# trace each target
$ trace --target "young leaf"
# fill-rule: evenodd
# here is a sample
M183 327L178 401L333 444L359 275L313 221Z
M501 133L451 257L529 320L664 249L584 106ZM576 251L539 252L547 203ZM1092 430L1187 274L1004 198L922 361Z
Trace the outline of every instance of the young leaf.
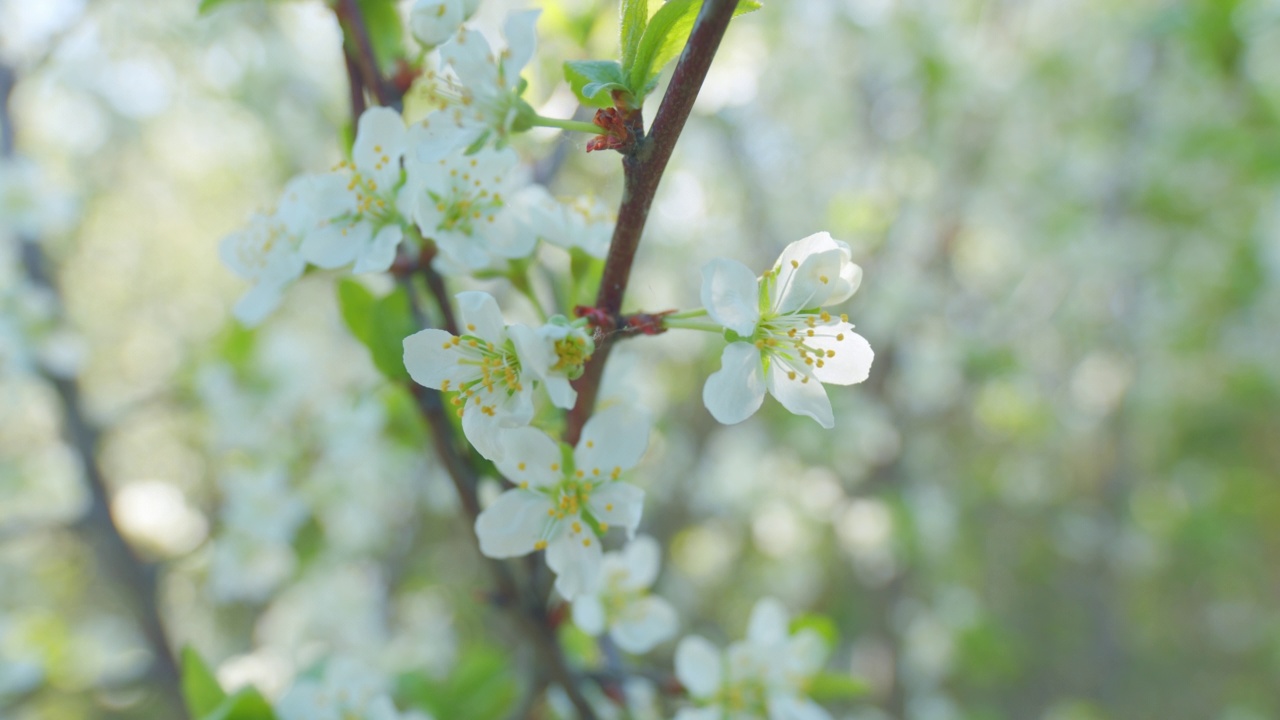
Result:
M620 11L620 37L621 67L628 68L633 64L649 19L648 4L647 0L622 0Z
M387 378L394 381L408 380L408 375L403 365L403 339L416 330L407 295L402 287L379 300L357 280L345 278L338 283L339 304L343 319L352 333L369 351L375 367Z
M634 61L628 68L628 84L636 96L643 96L651 90L652 84L665 66L679 55L687 41L702 5L702 0L670 0L659 9L650 20L642 38ZM734 17L758 9L762 6L755 0L740 0L734 12Z
M868 688L865 682L851 676L837 673L822 672L810 679L807 690L810 697L817 701L848 700L858 698L868 694Z
M340 312L348 328L359 341L367 345L371 336L371 320L377 300L363 284L353 278L348 277L338 280L337 288Z
M798 616L790 622L789 629L792 634L807 630L815 631L823 640L829 649L833 648L838 644L839 634L835 622L829 617L824 615L811 613Z
M270 705L255 688L245 688L228 697L212 712L203 716L198 720L277 720L276 715Z
M600 60L587 60L585 61L568 61L564 63L564 74L573 91L584 105L594 107L612 107L613 103L610 91L616 89L627 90L622 68L617 62Z
M189 715L193 718L201 718L216 709L227 698L226 694L207 665L195 650L188 646L183 649L181 656L182 674L181 681L183 696L187 706Z

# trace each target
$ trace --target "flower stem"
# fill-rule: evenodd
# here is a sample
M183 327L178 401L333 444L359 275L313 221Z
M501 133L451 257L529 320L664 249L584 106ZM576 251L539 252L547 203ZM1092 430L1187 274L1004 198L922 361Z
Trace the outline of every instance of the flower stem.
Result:
M670 320L688 319L708 316L708 311L703 308L697 308L697 309L678 312L667 315L668 325Z
M532 126L548 127L587 133L595 135L601 134L604 130L593 123L568 119L563 119L551 118L538 115L534 115L531 120Z
M665 327L669 329L682 329L697 330L709 332L720 333L724 331L723 327L710 322L701 322L694 320L668 317L664 321Z

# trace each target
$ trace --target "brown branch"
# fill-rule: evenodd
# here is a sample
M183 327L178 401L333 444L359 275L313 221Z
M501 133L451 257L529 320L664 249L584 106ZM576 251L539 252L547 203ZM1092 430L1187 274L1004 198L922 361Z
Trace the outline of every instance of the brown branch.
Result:
M74 523L74 528L81 533L97 555L106 576L112 578L124 593L153 656L152 673L164 702L169 705L170 717L185 719L187 714L181 691L181 673L164 626L157 599L156 567L140 558L124 538L110 510L110 493L98 457L101 434L85 412L78 381L41 369L41 377L52 386L60 402L64 435L80 460L90 495L90 504L86 513ZM18 243L23 270L31 282L46 289L61 302L61 293L36 238L19 236ZM0 160L11 159L15 152L15 133L9 103L17 78L12 68L0 63Z
M338 0L334 10L344 29L344 37L348 43L355 42L355 53L348 52L347 56L354 59L359 70L364 87L370 91L377 104L399 110L402 100L382 75L378 65L370 34L357 0Z
M595 307L609 316L616 316L620 311L637 249L661 178L737 5L737 0L707 0L702 7L647 136L639 138L631 154L623 157L624 194L597 297ZM603 336L592 359L587 365L583 375L575 384L578 394L576 405L568 414L564 441L572 445L578 441L583 426L593 411L601 379L613 342L611 336Z

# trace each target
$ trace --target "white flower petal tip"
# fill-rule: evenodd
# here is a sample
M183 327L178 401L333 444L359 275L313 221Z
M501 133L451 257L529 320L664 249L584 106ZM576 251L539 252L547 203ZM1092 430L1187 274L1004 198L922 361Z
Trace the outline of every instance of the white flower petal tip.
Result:
M834 414L823 384L850 385L866 380L875 355L866 339L856 333L845 315L834 316L823 308L845 301L859 288L863 270L851 261L850 247L822 231L786 246L774 267L756 280L742 264L723 259L710 262L703 269L702 301L711 319L731 332L733 341L724 351L720 370L711 375L704 386L703 401L715 419L726 424L741 422L756 412L766 391L793 413L812 418L824 428L834 428Z

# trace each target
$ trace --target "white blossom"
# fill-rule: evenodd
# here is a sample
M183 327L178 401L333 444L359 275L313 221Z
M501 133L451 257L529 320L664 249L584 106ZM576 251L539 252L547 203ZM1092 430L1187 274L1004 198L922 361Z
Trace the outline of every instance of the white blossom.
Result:
M429 91L433 103L442 108L432 115L433 121L443 120L453 125L460 132L452 137L459 147L469 147L496 134L498 145L504 144L516 125L517 117L529 107L519 98L523 89L520 72L533 56L536 44L535 27L540 10L509 13L503 27L507 47L495 53L481 32L463 28L453 39L439 48L443 63L451 68L457 79L434 75L435 84Z
M602 533L617 525L633 536L642 515L643 490L619 480L621 473L636 466L648 445L649 425L646 417L628 406L615 405L594 415L585 425L579 442L570 456L547 434L529 427L503 431L500 436L505 452L497 468L518 487L504 492L477 517L476 528L482 553L493 558L515 557L545 549L547 565L556 573L555 589L568 600L599 589L603 556L597 529Z
M259 324L279 305L285 287L301 276L307 264L300 251L305 233L314 222L311 193L315 190L315 176L300 176L288 182L276 209L271 214L254 214L247 227L224 238L219 247L221 259L235 274L253 282L253 286L235 306L234 315L243 323L250 326Z
M434 241L440 251L433 266L444 274L468 274L474 271L499 265L502 260L528 257L536 245L536 236L519 225L508 209L509 198L520 188L518 155L508 147L501 150L482 149L469 156L456 151L440 157L440 145L436 139L425 137L408 162L408 194L414 209L413 216L423 236Z
M608 630L612 639L622 649L631 653L644 653L675 635L678 621L676 612L667 601L648 592L659 572L660 550L657 542L649 536L638 536L620 552L605 553L602 564L602 585L599 592L580 595L574 599L572 609L575 624L590 635L597 636Z
M851 261L849 247L821 232L788 245L771 271L758 278L747 267L735 261L717 258L703 267L702 302L711 318L726 329L731 341L722 354L721 369L708 377L702 397L711 414L720 422L731 424L743 421L759 409L766 390L793 413L810 417L826 428L834 427L834 417L823 383L843 385L859 383L867 378L874 355L866 340L854 332L845 315L833 316L822 308L842 303L855 292L861 280L862 269Z
M478 8L479 0L417 0L411 9L409 23L412 34L419 42L428 47L438 46L450 39L463 23L473 15Z
M602 258L606 256L612 237L616 220L609 207L597 197L580 196L566 201L555 198L541 186L534 185L521 192L512 202L518 214L534 235L548 242L566 249L579 248L594 257Z
M740 720L830 720L829 713L804 695L804 688L821 669L827 653L826 643L816 632L807 628L791 635L786 610L778 600L766 597L756 604L750 617L746 639L733 644L723 653L711 642L698 635L686 636L677 646L675 657L675 674L697 705L677 712L676 720L718 720L726 715Z
M585 330L560 318L534 329L520 324L506 325L495 300L486 293L471 291L456 295L463 332L457 336L440 329L426 329L404 339L404 363L412 378L422 386L457 394L452 401L461 415L464 434L482 456L496 461L502 458L503 449L496 439L498 429L526 426L533 416L533 392L535 384L544 387L553 405L566 409L573 407L577 395L568 382L578 376L595 347Z
M360 116L351 161L343 161L330 173L314 176L309 197L316 224L308 230L301 247L304 258L316 266L328 269L354 263L353 271L357 273L386 271L393 262L396 249L404 237L404 218L412 214L401 163L409 144L410 136L399 113L386 107L373 107Z

